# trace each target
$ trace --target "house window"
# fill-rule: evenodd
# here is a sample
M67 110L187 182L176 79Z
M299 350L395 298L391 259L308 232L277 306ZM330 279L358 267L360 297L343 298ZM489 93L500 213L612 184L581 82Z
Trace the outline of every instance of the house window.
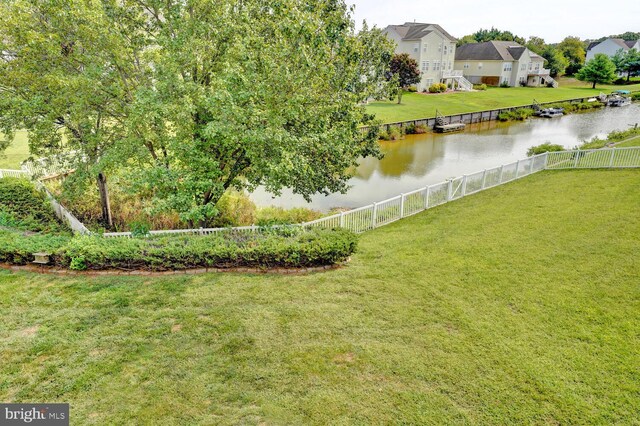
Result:
M442 50L442 43L438 45L438 52L441 52Z
M483 68L483 63L481 62L478 63L478 68L479 70Z
M468 69L470 68L470 64L468 63L464 63L463 66L464 69Z
M434 80L433 78L430 78L425 80L426 87L430 87L433 84Z
M421 70L422 72L426 72L429 71L429 61L423 61Z
M512 63L508 62L503 64L503 71L512 71Z
M526 70L526 66L527 67L525 63L523 63L522 65L521 63L520 70L522 71Z
M434 61L433 68L434 71L439 71L440 69L440 61Z
M524 76L521 76L519 79L520 84L521 84L525 83L526 79Z
M529 63L529 70L533 70L532 69L533 64L531 63Z
M538 70L540 69L540 63L536 63L535 69Z
M418 52L419 50L420 43L419 45L419 43L415 43L414 46L414 52Z
M444 55L447 55L447 50L448 46L446 45L444 45Z
M428 50L428 44L425 43L423 46L423 52L425 52L425 54Z

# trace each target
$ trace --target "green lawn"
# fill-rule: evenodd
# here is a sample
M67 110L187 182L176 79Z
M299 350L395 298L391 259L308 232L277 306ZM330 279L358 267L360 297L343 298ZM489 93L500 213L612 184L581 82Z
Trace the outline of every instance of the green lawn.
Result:
M640 146L640 136L637 136L637 137L627 140L626 141L616 145L616 147L631 147Z
M0 169L20 169L20 165L29 155L29 150L27 136L27 131L18 131L13 142L4 152L0 152ZM0 141L4 138L0 133Z
M408 93L403 96L401 106L394 102L372 102L367 107L368 111L376 114L377 118L386 123L433 117L436 110L445 115L532 104L534 98L540 102L550 102L598 95L600 92L609 93L620 88L633 91L640 90L640 83L626 86L599 85L595 90L588 84L568 79L560 82L561 86L555 89L522 87L502 88L489 87L486 91L433 94Z
M70 402L73 424L496 424L632 424L640 418L640 262L640 170L590 171L544 172L434 209L363 235L359 252L348 266L332 272L302 276L215 274L155 278L117 277L76 278L0 272L0 401Z

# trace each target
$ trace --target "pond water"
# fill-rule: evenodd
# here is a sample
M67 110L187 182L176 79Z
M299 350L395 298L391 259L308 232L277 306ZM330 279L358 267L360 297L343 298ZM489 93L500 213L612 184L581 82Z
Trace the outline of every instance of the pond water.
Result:
M454 177L509 163L525 157L528 148L546 142L563 145L567 148L572 148L595 136L604 136L612 130L622 130L640 121L640 103L618 108L606 108L596 111L569 115L551 119L535 118L525 122L505 123L494 121L468 125L464 132L445 134L408 135L404 140L380 143L385 156L382 160L368 158L361 160L355 175L350 181L351 189L345 194L318 195L313 197L311 203L307 203L302 197L285 190L281 196L275 197L259 188L250 196L259 206L273 205L285 207L307 207L323 211L336 207L356 208Z

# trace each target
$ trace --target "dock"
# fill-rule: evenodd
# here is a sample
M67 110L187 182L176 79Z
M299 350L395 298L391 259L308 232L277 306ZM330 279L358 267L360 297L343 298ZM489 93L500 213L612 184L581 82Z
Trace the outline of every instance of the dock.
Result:
M445 133L459 131L464 130L465 126L465 124L460 122L459 123L445 124L441 125L437 125L434 127L434 131L438 133Z

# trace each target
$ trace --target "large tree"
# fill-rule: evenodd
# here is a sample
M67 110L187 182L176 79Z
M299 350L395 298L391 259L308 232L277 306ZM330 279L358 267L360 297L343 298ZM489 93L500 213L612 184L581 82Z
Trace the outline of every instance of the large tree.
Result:
M585 81L593 83L592 88L596 88L596 83L603 84L612 82L616 76L616 68L612 60L605 54L596 54L594 58L587 62L580 70L577 75L578 80Z
M398 104L401 104L402 95L404 91L408 90L409 86L419 83L421 79L417 61L404 52L400 54L395 54L391 60L389 66L389 70L387 73L387 79L397 86Z
M144 130L129 133L130 144L137 152L122 153L135 160L137 189L152 196L158 209L177 211L185 221L204 224L217 213L216 203L228 188L253 189L260 185L276 195L285 187L308 198L313 194L343 191L359 158L379 154L376 131L361 132L359 126L373 123L363 103L386 87L385 75L392 52L392 45L379 30L365 28L356 34L349 9L342 0L305 1L297 0L266 1L204 0L177 1L157 0L129 0L124 7L128 15L137 16L143 13L149 20L137 30L149 34L148 50L152 51L153 85L137 91L129 123L131 128Z
M584 63L586 55L585 44L579 37L575 37L569 36L557 45L557 49L565 56L569 63L566 69L566 73L570 75L577 73Z
M519 44L524 45L526 41L523 37L518 36L509 31L503 31L493 27L490 29L481 29L470 35L465 36L459 39L457 45L459 46L464 44L476 42L478 43L496 40L505 41L514 41Z
M614 64L618 73L626 73L627 77L627 81L629 81L631 76L640 73L640 53L635 49L629 49L628 51L624 51L620 48L612 58Z
M0 43L7 57L0 72L0 89L18 103L13 103L3 96L2 123L4 132L23 126L30 130L34 153L73 149L82 166L104 184L104 171L116 166L128 170L136 192L153 199L155 209L177 211L185 221L204 224L217 213L215 206L222 194L231 187L252 189L259 185L276 194L285 186L304 196L346 190L351 171L361 157L379 154L375 131L361 132L359 127L373 122L362 103L386 88L385 74L393 47L379 30L365 28L356 34L349 9L342 0L305 1L160 0L11 0L3 3ZM60 128L69 142L62 143Z
M123 138L128 104L133 98L132 86L140 71L136 56L141 50L117 36L117 25L109 14L109 2L71 0L64 2L52 0L31 1L25 0L7 0L0 4L0 129L10 136L18 129L27 128L31 153L37 156L50 156L63 151L75 172L73 180L78 183L96 182L100 194L104 225L110 227L112 222L107 183L107 173L113 164L106 160L109 151Z
M560 51L556 48L552 46L546 46L541 55L545 58L545 67L549 69L551 77L557 77L563 75L566 69L569 64L569 62Z

